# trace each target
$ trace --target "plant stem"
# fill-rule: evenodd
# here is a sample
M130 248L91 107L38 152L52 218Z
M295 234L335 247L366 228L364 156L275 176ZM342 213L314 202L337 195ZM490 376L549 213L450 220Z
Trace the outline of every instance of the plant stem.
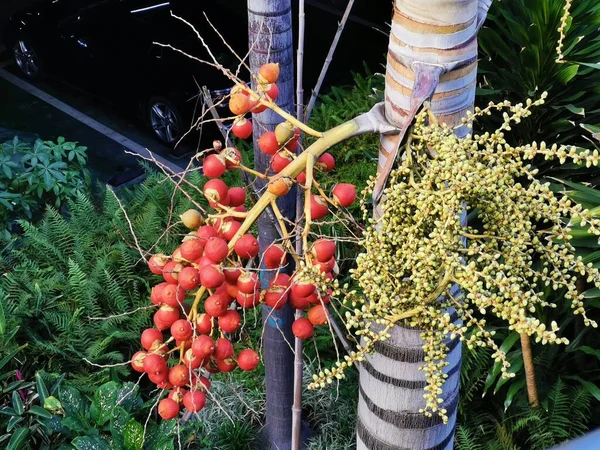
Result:
M349 1L342 18L338 25L338 27L327 56L312 94L305 112L304 121L308 122L313 108L314 108L318 95L323 83L337 46L342 33L352 8L355 0L349 0Z
M521 333L520 336L526 379L527 390L530 407L535 408L539 407L539 401L535 378L535 372L532 354L530 339L526 333Z
M292 408L292 433L291 446L292 450L300 450L301 442L302 415L303 355L303 341L295 336L294 345L294 396ZM303 121L303 104L304 100L303 81L303 67L305 32L305 21L304 0L299 0L299 21L296 84L296 117L299 122ZM296 219L298 222L302 209L302 197L299 189L297 189L296 202ZM302 241L298 235L296 241L296 256L295 256L296 268L298 265L298 258L303 248ZM301 318L303 314L300 310L296 310L295 315L295 319Z

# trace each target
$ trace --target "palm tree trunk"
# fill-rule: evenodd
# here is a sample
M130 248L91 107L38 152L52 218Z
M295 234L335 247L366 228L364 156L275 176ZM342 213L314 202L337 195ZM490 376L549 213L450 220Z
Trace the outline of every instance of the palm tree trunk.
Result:
M385 110L388 121L406 130L423 101L429 100L431 109L439 120L450 125L460 125L468 110L473 110L477 67L477 31L485 17L491 1L463 0L395 0L387 63L385 94ZM459 393L461 346L457 340L446 342L449 348L447 374L443 395L449 421L445 425L437 415L429 418L418 412L426 405L423 396L425 381L423 372L418 370L424 361L420 330L397 326L392 331L390 340L376 344L374 353L360 366L360 385L357 430L357 448L374 450L427 449L452 449ZM385 179L396 158L401 135L381 135L378 174ZM457 130L458 136L463 136L469 131L465 126ZM374 211L376 216L381 215L381 202Z
M291 325L294 319L292 308L287 305L283 309L276 311L263 305L263 345L266 376L266 421L265 436L269 449L287 450L291 448L294 363L293 345L294 338L291 332ZM294 111L294 89L291 4L291 0L248 0L248 24L250 53L249 57L250 67L253 73L257 73L261 65L267 62L280 63L280 74L277 84L279 90L278 105L286 111ZM268 108L265 112L253 115L254 137L254 161L256 170L263 173L269 166L269 157L260 151L257 145L257 138L264 132L273 130L282 119ZM261 215L258 221L258 236L261 252L280 237L274 224L267 215ZM283 215L293 221L295 216L295 192L278 201L278 205ZM261 283L263 288L267 287L274 274L269 271L261 271ZM262 190L261 180L257 180L257 190Z

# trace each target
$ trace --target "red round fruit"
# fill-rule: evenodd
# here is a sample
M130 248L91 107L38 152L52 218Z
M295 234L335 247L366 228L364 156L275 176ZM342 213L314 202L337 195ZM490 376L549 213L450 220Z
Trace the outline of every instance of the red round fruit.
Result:
M152 287L151 294L150 298L152 303L156 305L160 305L162 302L162 293L164 288L170 285L166 282L162 282Z
M332 155L328 153L324 153L317 161L315 165L316 168L322 171L326 172L330 172L335 166L335 160Z
M216 263L219 263L224 260L227 256L229 252L228 246L226 241L220 238L216 237L212 237L208 239L205 248L205 256L206 256Z
M239 291L239 290L236 284L232 284L227 282L224 284L227 295L232 299L235 299Z
M253 258L257 256L259 252L259 244L257 238L250 234L246 234L241 237L235 242L234 249L236 253L240 258L247 259Z
M312 194L311 196L310 205L311 219L318 220L324 218L329 212L327 204L325 200L321 196Z
M161 418L165 420L169 420L175 418L179 413L180 408L178 404L173 400L169 398L165 398L160 401L158 405L158 413L161 417Z
M285 148L289 151L295 154L299 144L300 134L301 133L299 128L295 127L294 130L294 136L285 146Z
M292 332L297 338L302 339L307 339L312 336L314 331L314 327L310 320L305 318L298 318L293 322L292 327Z
M212 355L215 349L215 344L211 338L207 335L199 335L194 340L192 344L192 351L194 355L202 360Z
M148 262L148 265L151 272L157 275L162 275L163 267L169 260L168 256L161 254L157 254L152 256L151 256Z
M261 80L267 83L275 83L279 76L280 72L279 63L264 63L259 69L259 76Z
M237 148L233 147L227 147L221 151L220 155L224 160L226 168L229 169L239 166L242 162L242 157L240 152Z
M289 176L285 175L281 175L272 178L268 183L267 188L268 192L274 195L279 197L287 194L291 189L293 185L293 181Z
M199 376L197 379L196 386L201 389L204 390L210 390L211 384L209 379L203 376Z
M244 204L246 197L246 192L243 188L239 187L233 187L229 189L230 201L230 206L233 207L239 206Z
M240 291L236 296L236 300L239 306L246 309L254 307L259 304L260 300L260 292L258 291L248 294L244 293Z
M271 167L274 172L279 173L293 161L293 157L287 151L283 152L283 151L275 154L272 158L270 164Z
M242 272L241 266L240 264L236 264L235 266L224 268L223 270L225 277L226 281L229 283L236 283L238 279Z
M234 354L234 350L231 343L228 339L222 338L218 338L215 344L215 349L213 354L214 358L222 360L230 357Z
M224 238L225 240L230 241L241 227L241 223L237 221L230 221L223 224L220 229L220 237Z
M184 341L190 338L193 334L193 330L190 322L186 319L179 319L172 324L171 329L171 334L175 339L180 341Z
M217 237L217 232L215 228L213 226L209 225L204 225L197 230L196 235L200 238L200 242L201 242L205 245L209 238L213 237Z
M273 101L277 101L276 100L279 94L279 90L278 86L274 83L271 83L264 86L263 90L268 97Z
M233 310L228 310L218 318L218 325L221 331L228 333L232 333L238 330L241 324L241 317L237 311Z
M308 310L308 320L314 325L322 325L328 322L328 314L326 309L322 304L317 304Z
M231 95L229 102L229 107L232 113L236 115L243 115L248 111L250 107L249 100L248 96L240 92L241 93L236 93Z
M177 284L177 279L179 271L183 268L183 265L174 261L168 261L163 267L163 272L162 274L165 281L171 284Z
M335 201L339 204L344 207L349 207L356 199L357 195L356 191L356 187L352 184L348 183L342 183L335 185L332 191L332 196Z
M279 145L276 138L275 133L271 131L269 131L260 136L258 140L258 145L261 150L266 154L271 155L275 155L279 149Z
M156 326L159 330L164 330L169 329L174 322L179 319L180 315L180 309L164 304L159 309L154 315L153 319Z
M189 239L182 243L179 249L181 255L185 260L190 261L194 261L201 257L203 253L205 244L201 239Z
M182 405L184 395L188 392L187 390L181 387L175 387L174 389L170 391L167 397L168 398L176 402L178 406L179 407L183 406Z
M211 317L207 314L199 314L196 319L196 329L199 334L210 334L212 330L212 326Z
M211 154L205 158L202 166L203 170L205 176L211 178L217 178L223 175L226 169L225 159L221 155Z
M314 284L307 282L299 280L294 280L291 286L291 293L296 296L301 297L307 297L315 291L316 287Z
M244 272L237 278L237 286L240 292L247 294L251 294L255 292L260 286L258 276L255 272Z
M194 353L192 349L189 349L185 351L183 359L183 363L188 367L192 369L196 369L200 367L202 364L202 358L197 357Z
M198 270L192 267L186 267L180 272L178 278L179 284L183 289L187 290L191 290L195 289L199 286L200 282L200 276Z
M212 207L212 202L220 202L224 200L227 196L228 192L228 188L224 181L217 179L211 179L204 184L203 190L204 194L208 197Z
M167 390L175 388L174 387L168 380L168 376L167 374L167 379L159 381L154 381L158 389L165 389ZM152 382L152 378L150 375L149 378ZM162 379L162 374L161 377Z
M183 403L185 407L188 411L194 412L198 412L204 408L206 402L206 398L204 393L199 390L194 391L190 391L185 394L183 399Z
M267 248L263 254L263 261L267 269L274 269L278 268L286 262L286 253L282 246L278 244L272 244Z
M215 264L214 263L211 259L206 256L203 256L196 261L196 262L199 273L201 272L204 267L211 265Z
M305 172L301 172L296 178L297 182L303 184L307 183L306 182L306 174Z
M241 118L235 120L231 129L232 133L237 137L241 139L246 139L251 136L252 132L252 123L249 119Z
M249 101L251 113L258 114L264 112L267 108L267 106L259 103L259 101L250 99L250 103Z
M310 303L315 304L320 303L319 292L315 290L312 294L306 297L306 300Z
M288 288L290 285L291 280L289 275L284 273L279 273L274 276L274 277L269 284L270 287L281 287Z
M145 372L149 374L154 373L165 371L168 369L167 364L164 358L158 354L152 353L148 353L145 358L143 362L143 367Z
M305 297L301 297L296 295L292 292L289 297L289 302L292 307L298 310L303 310L307 309L310 304L310 301Z
M138 351L132 356L131 361L132 368L136 371L141 373L145 372L143 364L146 357L147 353L143 351Z
M219 266L213 265L209 265L204 267L200 270L200 278L202 285L208 289L213 289L219 286L224 283L225 277L222 271Z
M335 256L336 246L335 241L327 239L321 238L314 242L310 249L310 254L320 262L327 262Z
M254 370L258 366L260 362L260 358L258 354L254 350L250 349L243 349L238 355L237 359L237 363L240 368L245 371L250 371Z
M233 371L237 366L237 365L236 361L232 358L227 358L222 360L220 359L216 359L216 364L220 371L225 373Z
M184 365L176 365L170 369L169 374L169 382L178 387L184 386L189 383L189 377L190 369Z
M183 287L179 285L167 284L162 290L161 303L173 307L178 307L180 303L184 301L185 297L185 291Z
M277 310L283 308L288 299L288 291L283 287L271 287L265 291L264 300L267 306Z
M218 317L225 313L229 305L228 299L224 296L220 294L213 294L206 299L204 303L204 308L206 313L212 317Z
M160 343L164 342L164 338L162 332L154 328L148 328L143 331L141 335L141 344L144 349L149 350L156 341Z
M317 266L318 267L320 272L327 273L332 271L335 266L336 262L336 261L334 257L331 258L331 259L326 262L321 262L317 260L313 261L313 265Z

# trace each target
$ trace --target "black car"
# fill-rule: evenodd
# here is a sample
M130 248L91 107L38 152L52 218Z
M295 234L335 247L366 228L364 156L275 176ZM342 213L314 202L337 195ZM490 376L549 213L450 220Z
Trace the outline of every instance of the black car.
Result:
M125 107L137 110L158 138L169 145L175 144L190 126L200 107L199 93L202 86L208 86L215 97L225 95L231 83L217 70L155 43L168 44L200 59L211 60L206 50L190 27L170 14L182 17L198 28L211 50L224 66L237 67L237 61L205 19L204 13L216 28L222 32L229 44L243 55L247 50L247 23L246 0L211 1L206 0L45 0L11 17L5 38L7 48L12 48L15 60L23 75L32 79L47 75L63 80ZM363 59L383 62L386 37L382 29L391 9L385 0L380 8L366 8L349 21L328 81L348 80L335 74L348 74L350 69L360 71ZM347 0L307 0L306 64L305 85L308 92L316 79ZM379 18L379 30L374 21ZM363 56L349 58L349 54ZM372 48L381 49L373 53Z

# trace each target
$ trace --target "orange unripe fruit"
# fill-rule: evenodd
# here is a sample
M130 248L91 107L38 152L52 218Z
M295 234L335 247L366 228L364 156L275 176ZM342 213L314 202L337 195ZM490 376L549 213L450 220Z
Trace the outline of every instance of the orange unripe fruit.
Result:
M261 82L268 83L275 83L279 76L280 72L279 63L266 63L260 67L259 72L259 78Z

